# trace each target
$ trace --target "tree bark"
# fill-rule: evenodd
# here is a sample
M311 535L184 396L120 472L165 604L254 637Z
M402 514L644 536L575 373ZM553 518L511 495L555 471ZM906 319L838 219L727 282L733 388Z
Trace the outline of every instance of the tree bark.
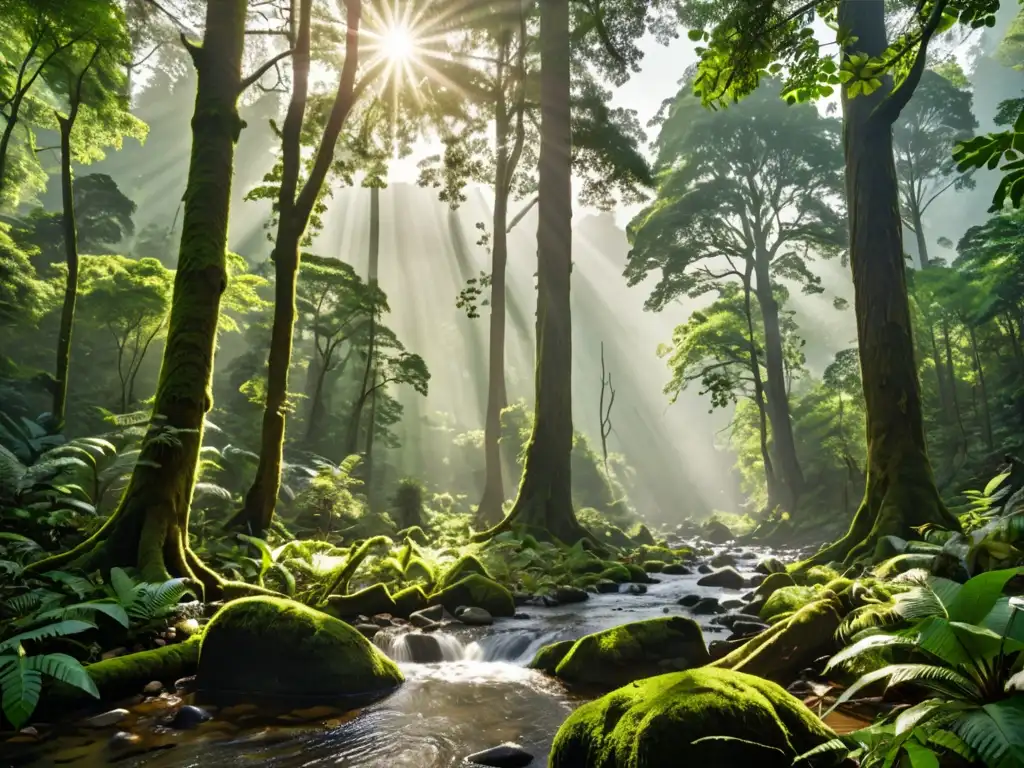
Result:
M376 337L376 311L370 317L370 338L368 362L368 371L372 370L369 382L370 401L363 466L364 483L369 496L372 477L372 452L375 430L377 395L377 371L374 356ZM370 244L368 263L368 282L371 292L375 292L378 284L380 239L380 187L372 187L371 192L371 221ZM367 383L364 376L364 392Z
M535 414L517 499L509 515L498 525L479 535L484 539L516 524L568 543L589 536L577 520L572 506L570 457L573 439L571 385L571 332L570 289L572 254L571 124L570 119L570 17L568 0L540 0L541 110L539 181L537 356L535 379Z
M789 406L783 356L783 348L778 305L772 290L772 283L766 254L758 254L755 264L756 290L764 327L767 377L765 384L768 411L776 457L779 463L785 486L785 498L783 504L788 511L795 512L804 486L804 479L797 455Z
M986 441L986 445L989 451L994 450L994 442L987 389L983 368L978 348L976 333L974 327L965 323L968 329L975 369L979 382L979 386L982 402L982 425Z
M868 468L865 495L846 536L817 553L809 562L851 561L871 553L878 538L885 535L912 536L914 527L930 522L958 531L959 521L941 502L927 453L913 343L891 126L899 114L890 77L880 88L869 96L850 97L844 86L843 97L846 186L859 351L866 407ZM839 26L857 38L855 49L871 56L882 56L887 47L884 0L842 0L839 11Z
M376 326L376 308L373 308L369 320L369 337L360 393L354 404L350 418L346 446L346 456L358 453L359 434L362 422L362 412L367 399L375 389L370 381L374 365ZM379 255L380 221L379 204L379 187L370 187L370 226L368 268L368 283L372 288L376 286Z
M759 425L759 444L763 461L769 512L779 504L779 490L769 448L768 419L759 359L756 350L756 338L752 313L749 269L744 279L744 306L748 333L750 369L754 385L754 400L758 409Z
M301 162L301 133L307 101L310 60L312 0L302 0L293 64L294 80L292 95L282 132L282 178L278 202L279 221L273 256L275 267L275 309L268 363L267 399L262 422L260 459L254 481L247 494L243 508L232 520L232 524L246 527L253 535L261 535L271 525L279 491L286 423L288 377L293 345L296 285L300 259L300 243L334 156L335 144L354 102L362 0L349 0L346 4L346 48L345 59L333 105L310 172L300 191L298 185Z
M911 212L913 222L919 261L922 269L927 268L930 264L927 245L923 230L922 216L915 205Z
M206 414L212 406L210 393L221 296L227 283L226 256L228 218L235 146L243 126L236 104L242 89L241 66L247 10L247 0L210 0L207 4L203 47L188 45L199 78L192 127L193 138L185 199L185 210L168 333L151 422L132 476L116 511L94 535L70 552L30 564L28 571L47 571L69 561L88 571L119 566L137 567L145 581L162 581L174 576L192 578L206 587L208 597L219 592L224 583L188 548L188 520Z

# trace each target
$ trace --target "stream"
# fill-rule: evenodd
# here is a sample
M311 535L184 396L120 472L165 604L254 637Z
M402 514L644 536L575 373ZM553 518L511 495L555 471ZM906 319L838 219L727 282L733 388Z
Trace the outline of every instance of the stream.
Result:
M121 703L131 714L115 726L88 729L79 724L61 729L56 737L32 744L17 738L0 745L0 766L90 766L113 765L135 768L266 765L275 767L340 766L347 768L451 768L464 765L466 755L512 741L536 757L530 766L544 767L554 735L569 713L585 699L568 692L558 681L526 667L539 647L636 620L672 615L693 615L676 601L691 593L724 601L738 598L747 591L696 586L701 573L685 576L655 575L661 583L647 585L646 594L620 593L593 595L584 603L550 607L522 606L520 618L497 620L491 627L453 627L440 639L445 661L433 664L405 662L402 643L379 633L375 642L399 662L407 682L384 700L355 712L341 713L322 706L270 718L250 704L212 711L214 718L187 731L163 726L169 714L192 697L165 693L139 701ZM729 630L711 623L712 616L692 616L701 624L707 641L727 638ZM748 549L736 569L748 576L765 551Z

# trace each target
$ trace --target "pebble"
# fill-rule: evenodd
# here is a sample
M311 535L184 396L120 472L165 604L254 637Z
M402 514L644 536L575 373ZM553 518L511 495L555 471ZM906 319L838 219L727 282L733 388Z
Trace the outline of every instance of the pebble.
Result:
M129 710L121 708L117 708L91 717L82 722L83 727L98 728L108 727L121 721L129 715Z
M154 644L154 645L158 647L162 647L166 646L167 642L165 639L159 638L157 638L153 640Z
M109 741L110 746L116 748L131 746L137 743L141 740L141 736L125 731L118 731L112 735Z
M169 723L170 727L179 730L185 730L193 728L202 723L210 720L212 716L205 710L200 707L192 705L183 705L177 712Z
M497 768L523 768L531 764L534 759L533 755L526 751L516 744L507 743L469 755L466 759L468 763Z
M152 681L143 688L143 692L146 694L153 695L160 693L163 689L163 684L159 681Z
M484 609L476 607L468 607L455 615L461 623L473 626L487 626L493 624L493 618L491 614Z
M37 729L31 726L27 726L19 730L19 734L27 736L36 737L39 735Z

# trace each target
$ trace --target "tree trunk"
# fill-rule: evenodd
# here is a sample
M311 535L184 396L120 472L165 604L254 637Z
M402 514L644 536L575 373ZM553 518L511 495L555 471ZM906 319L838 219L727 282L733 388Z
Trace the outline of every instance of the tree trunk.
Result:
M376 309L374 308L370 315L369 339L360 393L354 404L350 418L346 446L346 456L358 453L358 445L363 409L371 391L370 379L374 366L376 326ZM379 255L380 220L379 205L379 187L371 187L369 251L368 264L368 284L376 286Z
M206 414L213 405L210 392L221 296L227 283L226 256L228 218L235 146L243 125L236 106L242 89L241 65L247 10L247 0L210 0L207 4L203 47L188 46L199 76L192 128L193 138L185 201L185 210L168 333L151 422L130 481L115 512L94 535L70 552L29 565L31 571L47 571L71 561L86 571L121 566L137 567L145 581L162 581L174 576L198 579L208 589L218 593L224 583L191 552L187 540L189 508L193 492Z
M760 365L756 350L756 337L752 313L749 267L744 279L744 305L748 335L750 368L754 386L754 400L758 409L759 425L759 442L764 468L767 496L768 511L774 510L780 503L778 485L769 449L769 437L767 408L764 395L764 384L761 376Z
M375 311L370 320L370 355L368 359L373 365L372 372L369 382L370 401L363 466L363 478L369 496L372 476L372 451L375 431L376 409L378 392L376 363L372 362L376 338L376 314ZM375 291L378 286L380 238L380 187L372 187L371 192L371 221L370 244L368 263L368 281L371 291ZM364 380L364 391L367 384Z
M987 447L990 452L994 449L994 442L987 390L983 368L980 357L974 326L968 325L969 335L976 373L978 377L982 403L982 426L984 431Z
M930 264L927 246L923 230L922 216L915 205L911 212L913 222L919 261L922 269L927 268Z
M301 0L297 42L293 56L293 91L282 132L282 177L278 203L279 222L273 257L275 264L275 309L268 363L267 399L262 422L260 460L253 483L246 496L244 507L232 521L258 536L268 529L272 521L279 491L286 422L288 378L294 336L296 286L300 257L300 243L334 155L335 143L353 103L361 9L361 0L350 0L347 4L346 53L337 93L308 178L297 195L301 161L301 132L306 107L310 61L312 0Z
M69 111L67 116L56 114L59 126L61 154L61 187L63 210L62 224L67 268L65 290L58 336L55 385L53 393L52 417L56 428L63 430L65 422L72 335L78 285L79 261L71 163L71 135L80 110L84 79L101 51L98 45L73 84L69 82Z
M961 437L962 443L966 449L968 438L964 425L957 384L956 370L952 355L950 335L949 331L948 320L943 318L942 327L946 364L949 376L950 396L954 415Z
M755 263L756 293L761 311L765 337L765 358L767 377L765 384L768 411L776 457L779 462L786 493L783 506L790 512L795 512L804 483L803 474L797 456L787 393L783 354L783 347L778 306L772 291L772 284L766 255L759 254Z
M933 363L935 369L940 403L943 412L948 417L952 408L952 404L947 390L946 379L940 357L933 325L929 325L928 331L930 340Z
M871 553L879 537L891 534L911 538L914 527L931 522L959 530L959 520L945 508L938 494L926 448L915 359L902 244L902 232L892 140L892 122L899 116L878 108L892 95L891 77L872 95L850 98L845 88L843 95L846 186L859 351L866 407L868 467L865 495L846 536L816 554L810 562L851 561ZM855 49L870 56L882 56L887 47L884 0L842 0L839 11L839 26L857 38Z
M589 536L574 515L571 492L571 455L573 439L571 385L571 334L570 289L572 254L571 124L570 117L570 17L568 0L540 0L540 44L541 48L539 194L537 336L537 356L535 378L535 414L517 499L509 515L497 526L479 535L483 539L517 524L567 543Z

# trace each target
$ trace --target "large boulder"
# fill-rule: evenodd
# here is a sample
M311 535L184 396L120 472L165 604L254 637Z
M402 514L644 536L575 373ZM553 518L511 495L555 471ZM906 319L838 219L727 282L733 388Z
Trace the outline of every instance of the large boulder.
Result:
M443 605L445 609L454 614L460 606L483 608L493 616L502 617L510 617L515 615L515 604L511 593L504 587L486 576L477 573L473 573L430 596L429 601L432 605Z
M554 674L558 666L565 657L577 642L576 640L563 640L541 647L537 652L528 667L549 674Z
M736 569L730 566L726 566L704 576L698 580L697 584L703 586L718 587L732 589L743 589L746 585L746 580Z
M755 590L755 599L767 600L773 593L782 588L796 586L796 582L788 573L782 572L776 572L768 575L765 579Z
M791 768L795 757L835 737L834 733L797 699L778 685L750 675L718 669L704 668L652 677L621 688L597 700L582 705L569 716L556 735L549 760L549 768L676 768L680 766L736 766L755 765L759 768ZM827 756L821 765L839 764Z
M732 531L724 524L716 520L712 520L705 523L701 530L702 537L708 541L715 544L723 544L735 538Z
M558 678L573 684L609 690L636 680L666 672L692 668L708 663L710 659L700 627L693 619L675 616L628 623L580 638L557 665L554 673Z
M351 626L327 614L291 600L268 597L249 597L230 602L213 617L206 629L201 645L196 686L207 695L235 698L285 697L294 705L304 702L316 703L358 700L360 705L388 694L404 681L403 675L395 664Z

